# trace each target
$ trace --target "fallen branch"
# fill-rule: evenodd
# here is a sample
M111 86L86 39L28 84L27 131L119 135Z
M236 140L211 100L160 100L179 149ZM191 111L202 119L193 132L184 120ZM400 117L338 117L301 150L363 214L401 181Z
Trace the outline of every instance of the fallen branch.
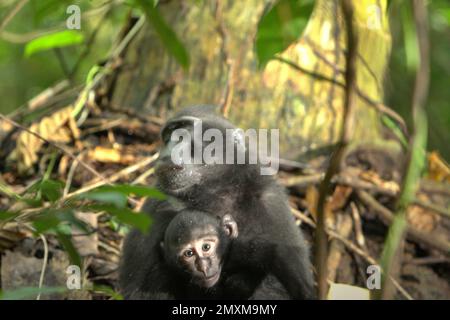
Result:
M368 181L362 180L357 177L351 176L344 174L334 175L330 182L351 187L355 189L396 197L399 192L391 188L387 188L382 186L378 186ZM324 177L324 173L316 173L316 174L289 177L280 180L281 184L286 187L303 187L320 184ZM432 211L446 217L450 217L450 212L448 209L417 198L413 200L413 204ZM435 192L444 193L447 191L445 187L438 184L431 184L429 181L425 180L421 184L421 191L430 191L430 188L439 189Z
M424 244L428 247L439 251L448 256L450 255L450 243L445 240L430 234L425 234L411 226L406 227L407 234L407 238L416 242L420 244ZM371 195L364 191L357 191L357 194L360 200L367 206L373 209L375 213L377 213L380 218L385 225L389 225L393 220L394 216L392 212L381 204L375 199Z
M351 251L362 257L366 262L372 265L379 265L377 261L367 253L356 245L336 232L327 228L326 231L329 236L336 239L340 241ZM304 214L297 210L291 207L292 214L301 221L307 224L313 228L316 228L316 225L313 220L308 217ZM409 300L414 300L410 294L393 278L391 276L391 280L397 289L403 296Z

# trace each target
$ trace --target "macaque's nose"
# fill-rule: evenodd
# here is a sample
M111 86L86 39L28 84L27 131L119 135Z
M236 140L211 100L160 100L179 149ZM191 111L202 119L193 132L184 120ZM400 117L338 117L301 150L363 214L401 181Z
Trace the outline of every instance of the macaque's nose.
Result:
M199 259L198 264L197 266L199 271L203 273L206 278L207 274L208 264L206 260L207 259L201 259L203 258Z

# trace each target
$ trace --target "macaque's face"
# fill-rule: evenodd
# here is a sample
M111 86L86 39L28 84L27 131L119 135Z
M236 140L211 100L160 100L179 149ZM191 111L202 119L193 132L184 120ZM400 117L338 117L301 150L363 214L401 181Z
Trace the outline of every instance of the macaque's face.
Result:
M192 280L198 285L205 288L209 288L215 285L219 281L220 277L222 261L222 255L219 251L220 239L218 232L213 226L207 226L201 229L194 229L192 232L192 239L191 241L180 246L177 251L179 265L192 276Z
M218 220L207 213L190 211L186 211L177 215L171 222L166 230L165 238L161 245L168 263L188 277L190 282L204 288L212 288L220 279L221 272L224 256L227 251L232 239L236 238L238 234L237 224L231 215L227 214Z
M199 118L189 117L180 117L182 118L170 120L162 130L161 135L163 144L160 150L160 154L155 166L155 173L162 189L167 193L173 195L181 195L190 191L199 184L211 183L219 177L224 177L231 173L234 166L225 164L224 150L220 153L223 157L219 159L221 164L209 165L202 161L198 164L198 159L193 158L196 153L202 154L210 142L201 140L205 131L212 128L206 123L202 123ZM197 151L193 150L198 147Z

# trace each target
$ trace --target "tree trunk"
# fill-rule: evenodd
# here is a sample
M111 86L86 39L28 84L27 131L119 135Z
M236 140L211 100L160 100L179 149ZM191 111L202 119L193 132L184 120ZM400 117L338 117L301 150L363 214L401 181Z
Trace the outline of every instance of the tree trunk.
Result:
M269 1L251 0L247 1L209 1L205 2L171 1L160 5L161 12L185 45L190 55L191 65L186 73L167 52L150 26L145 28L129 50L124 67L119 76L112 103L117 106L138 108L150 113L165 116L188 105L197 104L225 104L228 116L243 128L280 128L280 156L291 159L298 159L303 153L332 144L337 139L342 117L342 104L344 99L345 39L344 25L339 1L317 0L310 20L301 37L280 55L291 64L274 59L262 70L258 70L254 46L254 40L259 19ZM357 84L361 95L358 96L354 122L354 138L359 142L381 140L380 121L372 103L383 102L383 79L390 52L391 44L387 15L386 0L353 0L355 15L354 27L359 37L357 69Z

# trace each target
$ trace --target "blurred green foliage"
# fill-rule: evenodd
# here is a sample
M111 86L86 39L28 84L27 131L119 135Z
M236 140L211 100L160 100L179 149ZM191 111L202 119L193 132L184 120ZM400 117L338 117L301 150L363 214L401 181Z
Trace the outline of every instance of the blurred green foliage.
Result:
M66 31L66 20L69 16L66 12L67 7L71 4L75 3L80 6L82 15L81 24L81 34L88 40L102 18L102 13L107 11L106 5L101 5L106 1L94 0L79 0L75 1L65 0L30 0L0 34L0 93L1 98L0 107L0 113L9 113L25 103L39 93L66 77L62 68L61 63L53 50L37 52L27 59L24 54L28 43L37 37L60 31ZM96 37L95 46L86 56L81 63L74 77L74 83L83 83L90 68L101 60L105 58L112 45L116 36L120 31L120 26L125 20L127 12L123 6L114 6L103 23ZM64 57L64 62L70 70L75 66L80 56L86 48L86 42L78 45L61 48L61 52ZM0 22L4 19L18 1L0 1Z
M430 27L431 59L430 91L428 101L425 107L429 123L428 130L428 150L439 150L442 156L448 161L450 160L450 150L449 146L450 132L450 6L449 0L433 0L428 2ZM386 94L387 104L401 114L411 128L411 103L415 77L415 71L411 66L414 62L414 54L409 54L408 50L411 46L417 46L412 41L410 35L416 36L409 28L413 28L413 24L405 22L405 16L412 16L410 1L391 1L390 11L393 46L391 59L386 82ZM410 51L417 52L415 47Z
M40 288L36 287L23 287L13 291L5 292L0 291L0 300L19 300L34 299L39 294L49 294L62 293L68 290L64 287L44 287Z
M299 37L307 24L314 7L314 1L310 0L297 1L287 0L281 0L271 7L266 8L265 12L259 23L255 44L256 53L258 57L260 67L264 67L274 55L283 51Z
M32 222L34 234L55 234L61 244L68 253L73 264L80 265L81 259L72 242L71 238L74 227L84 233L89 233L93 231L87 224L76 216L75 212L106 212L117 223L125 224L137 228L143 232L147 232L152 222L149 216L145 214L138 214L127 207L128 196L151 197L157 199L162 199L166 198L161 192L154 188L134 185L121 185L103 186L81 194L77 196L63 198L63 183L45 177L35 183L22 195L9 195L15 199L26 204L33 213L28 215L22 211L14 212L0 211L0 222L16 219L25 219ZM42 206L43 201L50 201L50 205Z

